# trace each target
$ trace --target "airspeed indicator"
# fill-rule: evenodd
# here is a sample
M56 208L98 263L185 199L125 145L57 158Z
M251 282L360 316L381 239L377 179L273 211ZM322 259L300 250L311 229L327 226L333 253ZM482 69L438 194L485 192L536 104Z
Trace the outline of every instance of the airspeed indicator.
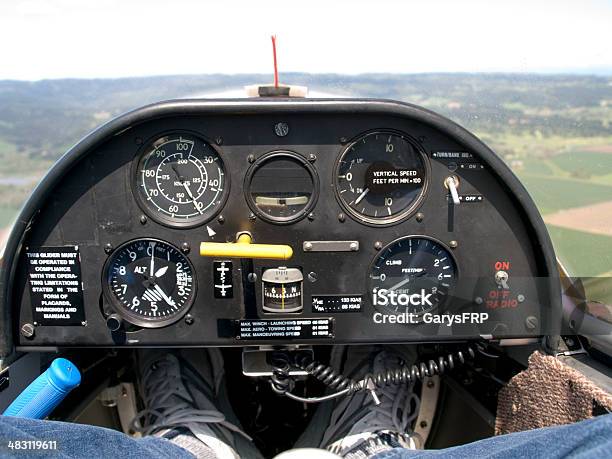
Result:
M186 132L161 136L148 144L139 158L136 169L134 182L135 193L144 210L155 220L172 226L183 227L195 226L208 221L221 209L226 193L226 177L223 163L217 151L207 142L198 136Z

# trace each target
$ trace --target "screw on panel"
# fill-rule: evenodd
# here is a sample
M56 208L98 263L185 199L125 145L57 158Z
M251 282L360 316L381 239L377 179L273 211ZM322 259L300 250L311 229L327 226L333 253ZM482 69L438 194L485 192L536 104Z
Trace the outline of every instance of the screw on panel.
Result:
M281 137L285 137L289 132L289 126L287 123L283 122L278 122L274 127L274 131L277 136Z
M426 428L428 425L427 421L424 421L424 420L420 422L420 427L422 428Z
M476 297L474 300L475 303L479 305L483 304L484 301L482 297Z
M145 225L146 224L148 220L146 216L145 215L141 215L139 220L142 225Z
M417 222L422 222L424 218L424 214L420 212L418 213L417 213L415 217Z
M249 218L249 220L253 221L256 220L256 215L254 213L250 213Z
M317 157L316 155L311 153L308 157L308 161L311 162L311 163L316 161Z
M429 388L433 388L435 385L434 381L430 379L429 379L427 383L427 387Z
M341 213L339 213L338 216L338 220L341 222L345 222L346 218L345 214Z
M249 154L247 158L247 160L250 164L251 163L255 162L255 155L251 154Z
M453 249L457 248L458 244L459 243L455 240L453 240L449 242L449 246L452 250Z
M314 213L309 213L307 217L309 221L313 221L315 218L315 217Z
M219 215L217 219L217 220L219 224L223 224L225 221L225 219L223 215Z
M188 315L185 318L185 323L188 325L192 325L195 321L193 317L194 316Z
M351 242L349 246L350 250L353 251L357 251L359 248L359 246L357 242Z
M536 329L538 326L538 319L534 316L528 316L525 321L525 325L527 329L532 330Z
M518 296L517 294L517 301L521 303L525 301L525 296L523 294L519 294Z
M190 252L190 247L189 243L185 242L183 242L181 246L181 251L186 254Z
M143 143L143 139L139 137L136 137L135 140L136 145L142 145Z
M223 138L219 136L215 138L215 143L220 146L223 142Z
M349 140L345 137L341 137L339 140L342 145L343 143L343 145L347 143L348 141Z
M113 250L114 249L112 244L108 243L107 243L104 248L105 253L110 254Z
M383 246L382 242L378 241L377 240L374 244L374 248L377 250L381 250Z
M247 280L252 283L255 283L257 280L257 274L252 272L247 275Z
M23 337L30 339L34 337L35 331L34 325L33 325L29 323L25 323L21 328L21 333Z
M310 272L308 275L308 280L313 283L317 281L318 277L317 273L313 272Z
M304 243L304 249L305 251L309 251L312 250L313 246L311 242L308 242Z

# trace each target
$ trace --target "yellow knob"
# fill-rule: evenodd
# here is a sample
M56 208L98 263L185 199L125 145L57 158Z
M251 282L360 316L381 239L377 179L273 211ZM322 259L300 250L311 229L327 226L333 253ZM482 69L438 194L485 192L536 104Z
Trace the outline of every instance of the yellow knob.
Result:
M293 250L289 245L271 244L253 244L251 235L247 233L240 233L235 243L200 242L200 256L210 257L243 258L266 259L274 259L287 260L291 258L293 254Z

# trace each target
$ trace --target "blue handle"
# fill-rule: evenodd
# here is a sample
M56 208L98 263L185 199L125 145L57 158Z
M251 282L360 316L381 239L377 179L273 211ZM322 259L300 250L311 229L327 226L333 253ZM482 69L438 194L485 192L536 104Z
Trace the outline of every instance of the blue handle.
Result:
M2 415L9 416L38 419L44 419L65 397L69 392L80 384L81 380L81 376L79 370L73 363L66 359L62 358L58 358L53 361L48 369L34 380L12 403L5 411Z

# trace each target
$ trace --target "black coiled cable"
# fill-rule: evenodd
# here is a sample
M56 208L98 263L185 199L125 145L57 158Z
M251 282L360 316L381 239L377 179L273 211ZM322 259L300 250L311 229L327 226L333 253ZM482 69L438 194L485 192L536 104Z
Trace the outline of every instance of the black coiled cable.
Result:
M474 359L476 354L474 347L468 346L464 350L460 350L410 365L366 375L363 379L356 381L335 372L333 368L316 361L311 360L308 356L302 355L292 360L286 352L279 351L274 354L272 359L273 373L270 379L273 390L278 393L289 397L295 400L307 403L314 403L323 401L365 390L372 390L390 385L411 384L417 381L421 381L425 378L443 374L463 364L469 359ZM329 388L338 391L323 397L311 398L300 397L291 393L295 382L288 372L292 366L299 368L325 384Z
M309 361L309 357L297 358L295 362L296 366L322 382L331 389L342 390L349 388L352 390L356 383L355 381L340 374L335 372L333 368L316 361Z
M421 381L425 378L443 374L448 371L453 370L456 366L465 364L467 358L472 359L476 356L473 347L466 347L465 352L461 350L446 355L420 362L416 364L369 375L363 379L371 378L377 388L379 388L390 385L411 384L417 381Z
M272 356L271 363L273 370L273 372L270 378L270 382L273 390L279 394L284 394L289 392L294 389L295 382L290 374L291 364L290 356L284 352L275 352Z

